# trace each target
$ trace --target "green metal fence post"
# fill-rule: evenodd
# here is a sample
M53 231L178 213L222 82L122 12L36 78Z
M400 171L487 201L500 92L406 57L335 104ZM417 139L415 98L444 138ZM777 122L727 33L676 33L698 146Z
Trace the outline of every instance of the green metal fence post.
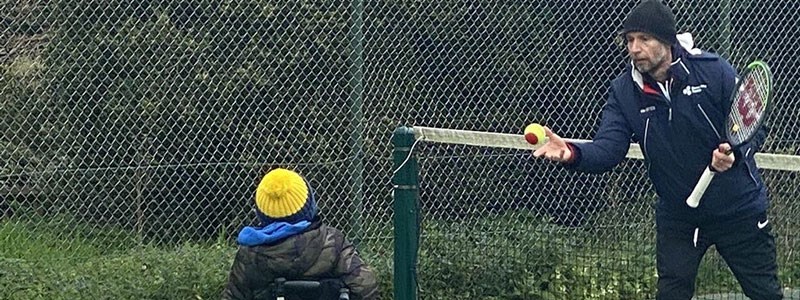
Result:
M362 109L363 97L363 0L351 0L351 21L349 34L350 44L350 53L349 57L350 65L350 118L352 123L349 140L352 162L350 170L351 189L350 196L355 211L352 215L351 223L354 236L353 241L355 245L359 245L364 235L362 227L363 203L363 173L364 169L363 140L362 135L364 128L362 121L363 115Z
M418 178L419 170L416 158L411 151L414 143L414 136L413 129L409 127L398 127L395 131L392 139L394 168L395 172L392 177L394 201L394 238L395 242L394 251L394 300L409 300L416 299L417 274L416 267L419 233L419 199Z

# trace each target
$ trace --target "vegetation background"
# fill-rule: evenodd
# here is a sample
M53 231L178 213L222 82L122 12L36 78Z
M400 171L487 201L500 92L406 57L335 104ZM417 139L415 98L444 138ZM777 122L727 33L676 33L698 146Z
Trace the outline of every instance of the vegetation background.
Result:
M400 124L516 133L533 120L549 125L567 137L590 138L610 80L625 68L625 53L614 37L622 18L637 1L510 1L156 0L0 0L0 299L218 299L235 249L233 238L240 227L252 223L251 194L263 171L280 165L300 169L317 189L326 221L347 231L378 272L385 298L391 298L393 253L390 133ZM655 279L652 222L653 193L641 162L629 161L607 175L573 174L533 160L528 153L453 146L420 145L423 228L418 269L420 296L431 299L639 299L653 295ZM772 1L673 1L681 29L694 33L699 47L720 53L738 67L757 57L769 61L775 74L777 111L765 152L798 154L800 112L792 94L798 87L799 2ZM778 239L781 280L786 287L799 287L800 263L796 251L800 229L797 172L763 170L774 200L771 215ZM739 288L713 250L704 262L699 281L700 293L732 292Z

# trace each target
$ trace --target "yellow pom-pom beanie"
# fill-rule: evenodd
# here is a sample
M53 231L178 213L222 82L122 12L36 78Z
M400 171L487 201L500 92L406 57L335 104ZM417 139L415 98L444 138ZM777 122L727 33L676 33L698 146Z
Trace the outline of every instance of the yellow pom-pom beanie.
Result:
M308 183L302 176L295 172L287 169L278 168L269 172L263 177L256 190L255 200L257 209L257 215L265 225L275 222L281 221L291 223L296 223L303 220L311 221L317 216L318 208L315 199L315 193Z

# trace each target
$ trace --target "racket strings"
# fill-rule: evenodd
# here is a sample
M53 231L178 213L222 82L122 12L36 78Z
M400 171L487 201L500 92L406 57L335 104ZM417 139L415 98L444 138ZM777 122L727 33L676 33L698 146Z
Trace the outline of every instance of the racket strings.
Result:
M734 145L740 144L742 142L749 132L748 128L745 124L743 115L739 109L741 102L745 100L749 93L751 93L748 87L752 82L752 78L748 76L742 83L741 88L736 91L737 93L736 102L732 104L731 110L729 116L729 123L727 127L730 142Z
M741 88L737 90L737 101L733 105L729 114L728 135L731 143L735 145L742 143L752 135L758 128L760 124L760 120L765 112L767 105L770 80L769 75L766 71L758 69L753 69L746 77L742 83ZM753 101L757 101L757 103L748 103Z
M769 97L769 91L771 88L770 75L764 70L759 69L759 70L752 72L756 74L754 74L754 86L756 87L759 99L762 103L763 107L766 107Z

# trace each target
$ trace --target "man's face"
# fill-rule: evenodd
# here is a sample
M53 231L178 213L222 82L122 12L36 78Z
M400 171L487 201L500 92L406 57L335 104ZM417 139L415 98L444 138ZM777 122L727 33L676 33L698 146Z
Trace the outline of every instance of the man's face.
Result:
M669 46L661 42L653 36L649 34L641 32L630 32L625 35L628 53L632 60L637 70L642 73L649 73L654 72L660 68L668 68L670 63L667 58L667 54L669 50Z

